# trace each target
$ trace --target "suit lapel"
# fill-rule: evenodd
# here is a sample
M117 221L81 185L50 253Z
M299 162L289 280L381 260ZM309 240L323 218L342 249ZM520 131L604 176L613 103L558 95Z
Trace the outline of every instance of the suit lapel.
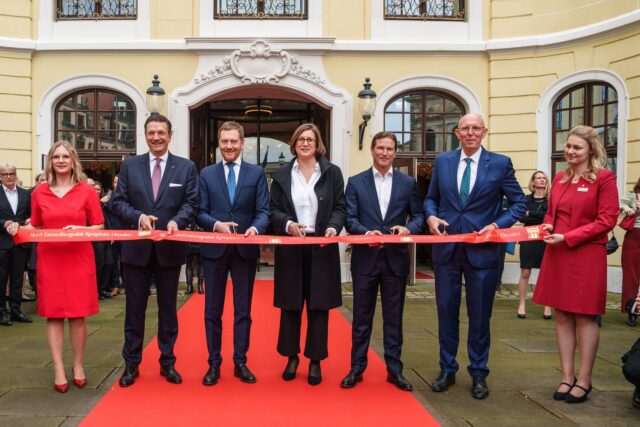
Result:
M452 153L451 159L449 161L449 178L448 182L452 185L451 193L456 200L456 206L461 209L462 205L460 200L459 191L457 184L457 175L458 167L460 162L462 150L458 149Z
M156 201L160 200L169 184L175 172L176 165L175 164L174 157L170 152L168 155L167 162L161 181L157 196Z
M148 196L151 201L152 206L154 202L153 196L153 192L151 179L150 158L150 154L148 153L138 157L140 164L141 162L142 174L142 180L146 191L145 192Z
M383 221L382 214L380 209L380 205L375 184L373 173L373 167L365 175L365 184L366 182L365 188L371 200L375 210L381 222ZM392 180L392 185L394 182ZM395 172L393 175L395 176Z
M292 184L291 179L291 174L295 157L287 167L286 172L282 178L281 184L285 195L288 201L292 207L294 206L292 198L291 185Z
M232 204L228 192L227 182L226 182L224 165L223 162L219 162L216 166L214 170L215 170L215 175L219 182L219 188L221 188L225 198L230 207Z

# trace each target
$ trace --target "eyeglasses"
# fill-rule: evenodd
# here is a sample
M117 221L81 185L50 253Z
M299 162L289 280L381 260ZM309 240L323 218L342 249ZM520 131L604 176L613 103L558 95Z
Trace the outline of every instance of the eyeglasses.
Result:
M17 176L16 175L16 173L1 173L0 176L7 177Z
M315 143L315 139L314 138L300 137L297 139L297 143L311 145Z
M458 132L459 131L463 133L469 133L470 131L475 134L481 133L485 129L484 127L476 126L470 126L472 127L467 126L466 127L458 128Z

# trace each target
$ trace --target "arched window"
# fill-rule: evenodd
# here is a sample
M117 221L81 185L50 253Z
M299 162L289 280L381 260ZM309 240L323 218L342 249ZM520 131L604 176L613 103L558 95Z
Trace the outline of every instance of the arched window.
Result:
M454 132L459 120L464 114L464 107L460 101L447 93L429 90L407 92L393 99L385 106L384 129L395 133L398 139L398 157L434 158L438 153L454 149L459 146L459 141Z
M586 82L571 87L559 95L553 106L553 141L551 158L553 175L567 167L567 163L564 159L564 148L569 130L573 127L579 125L587 125L593 127L598 131L599 137L605 148L607 155L607 168L616 174L618 143L618 98L616 90L609 84L602 82Z
M80 90L64 96L55 109L55 140L63 139L74 145L82 159L121 159L125 156L135 154L136 146L136 111L135 104L126 96L116 91L98 88Z

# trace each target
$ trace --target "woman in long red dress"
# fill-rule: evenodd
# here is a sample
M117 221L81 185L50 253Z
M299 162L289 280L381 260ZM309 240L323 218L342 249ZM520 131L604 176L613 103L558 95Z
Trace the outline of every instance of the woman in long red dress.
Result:
M607 265L605 245L608 239L608 233L615 225L619 210L616 182L614 174L605 168L606 154L595 129L587 126L577 126L570 130L564 152L568 167L554 178L548 204L548 209L542 227L551 234L544 238L547 245L533 299L535 303L556 308L555 330L563 380L552 398L570 403L583 403L592 389L591 378L599 340L599 328L594 317L604 313L607 288ZM580 354L580 373L575 377L574 362L576 343Z
M39 243L37 247L37 286L38 290L37 313L47 319L46 327L48 343L52 354L55 373L54 389L62 394L69 389L63 362L64 318L69 319L69 332L73 353L73 384L81 388L87 385L83 362L86 339L86 317L98 313L98 299L94 253L91 242L57 243ZM36 187L32 195L32 214L30 226L24 228L67 229L102 229L104 221L100 203L93 187L82 181L86 180L76 151L67 141L57 141L51 148L48 154L45 172L48 183Z

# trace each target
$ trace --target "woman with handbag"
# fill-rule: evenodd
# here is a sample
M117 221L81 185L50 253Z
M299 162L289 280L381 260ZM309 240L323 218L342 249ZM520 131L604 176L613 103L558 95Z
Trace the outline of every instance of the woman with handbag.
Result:
M607 262L605 245L608 239L607 234L615 226L619 211L619 202L615 176L612 172L606 169L606 153L595 129L587 126L577 126L569 131L564 150L564 154L568 167L554 178L548 204L548 209L543 222L543 229L549 233L544 239L547 244L533 299L535 303L556 308L555 327L562 379L553 396L553 400L563 400L568 403L580 403L585 401L592 388L592 372L598 347L599 333L596 316L604 314L607 289ZM579 373L575 371L574 360L579 349Z
M627 312L628 317L626 322L631 326L636 326L637 322L637 316L630 312L627 306L629 301L633 301L638 293L640 280L640 217L637 212L640 207L640 178L636 183L632 191L625 194L620 200L620 210L625 215L620 223L620 227L626 230L622 248L622 254L621 258L623 277L622 283L621 304L622 313Z

